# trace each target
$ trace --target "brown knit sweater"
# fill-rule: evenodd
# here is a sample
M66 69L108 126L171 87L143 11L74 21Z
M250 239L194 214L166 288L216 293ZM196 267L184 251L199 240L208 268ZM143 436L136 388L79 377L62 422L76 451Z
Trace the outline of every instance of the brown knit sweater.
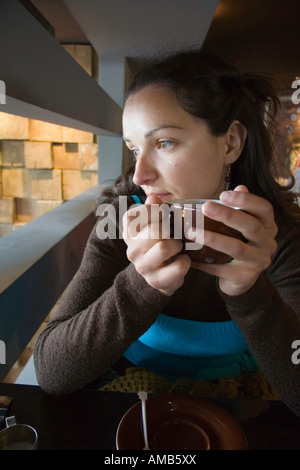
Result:
M91 383L121 358L126 349L148 329L160 313L187 319L211 322L233 320L237 323L267 380L285 403L300 416L300 365L293 364L291 357L294 351L292 344L294 340L300 340L300 229L295 227L287 227L282 225L277 236L278 247L269 269L261 275L254 286L244 294L234 297L225 295L218 289L216 278L191 268L186 276L184 284L170 297L164 296L147 284L126 257L126 245L122 239L110 240L98 240L95 227L87 243L81 266L64 294L55 317L49 322L37 341L34 355L38 381L44 390L52 394L63 394L70 393Z

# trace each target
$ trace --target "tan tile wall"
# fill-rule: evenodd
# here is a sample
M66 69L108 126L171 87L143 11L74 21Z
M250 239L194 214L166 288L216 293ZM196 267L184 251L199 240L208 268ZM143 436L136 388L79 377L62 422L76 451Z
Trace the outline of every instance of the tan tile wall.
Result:
M98 181L98 146L96 136L91 133L53 124L0 112L0 237L56 207L86 190L96 185ZM71 54L90 75L94 76L93 72L95 59L91 46L85 45L65 45L65 49Z

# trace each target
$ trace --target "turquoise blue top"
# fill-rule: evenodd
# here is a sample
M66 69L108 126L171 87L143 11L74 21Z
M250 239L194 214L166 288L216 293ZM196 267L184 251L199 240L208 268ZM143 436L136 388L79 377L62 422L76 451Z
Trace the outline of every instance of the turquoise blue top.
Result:
M137 366L144 367L170 380L176 380L183 377L193 380L214 380L226 376L236 377L247 371L258 370L258 365L245 340L238 326L234 321L214 322L203 322L174 318L160 313L158 318L144 334L128 348L124 355L130 362ZM134 196L135 203L141 203L138 196Z

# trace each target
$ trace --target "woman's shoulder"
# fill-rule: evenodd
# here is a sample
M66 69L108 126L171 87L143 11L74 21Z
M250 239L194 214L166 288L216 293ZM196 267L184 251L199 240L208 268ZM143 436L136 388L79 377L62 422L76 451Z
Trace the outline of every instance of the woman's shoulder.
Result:
M270 273L281 272L286 276L291 272L295 273L296 271L300 273L300 223L295 220L287 220L283 218L277 221L278 231L276 238L277 248L272 258L272 262L267 271Z
M283 245L290 244L294 244L300 246L300 207L295 208L295 216L288 220L285 218L278 218L277 223L278 231L276 239L277 243Z

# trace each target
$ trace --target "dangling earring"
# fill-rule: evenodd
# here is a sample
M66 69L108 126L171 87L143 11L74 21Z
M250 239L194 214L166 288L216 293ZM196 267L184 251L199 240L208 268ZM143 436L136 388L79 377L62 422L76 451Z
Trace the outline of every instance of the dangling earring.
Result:
M225 179L226 185L225 189L226 191L230 189L231 175L231 164L229 164L227 169L227 173Z

